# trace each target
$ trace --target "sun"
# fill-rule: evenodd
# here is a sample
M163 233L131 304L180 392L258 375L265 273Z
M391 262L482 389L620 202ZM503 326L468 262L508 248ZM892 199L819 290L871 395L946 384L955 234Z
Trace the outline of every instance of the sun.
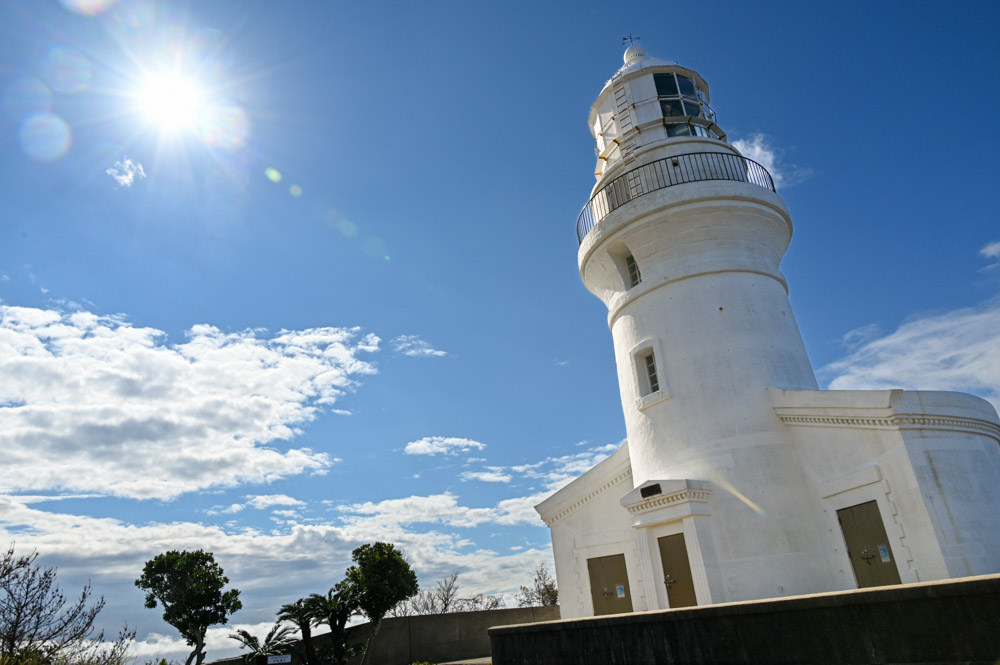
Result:
M174 72L169 72L149 77L141 86L137 95L140 109L150 123L167 132L175 132L194 129L202 116L206 102L205 90L195 78Z

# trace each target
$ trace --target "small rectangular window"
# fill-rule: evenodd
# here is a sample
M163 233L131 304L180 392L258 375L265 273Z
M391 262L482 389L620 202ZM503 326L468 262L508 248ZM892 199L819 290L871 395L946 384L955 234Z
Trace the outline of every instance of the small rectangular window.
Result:
M640 271L636 262L631 254L628 254L625 259L626 267L628 272L629 284L630 288L639 284L642 280Z
M654 393L659 391L659 387L656 369L654 353L651 349L644 358L645 367L647 375L649 390L649 394Z

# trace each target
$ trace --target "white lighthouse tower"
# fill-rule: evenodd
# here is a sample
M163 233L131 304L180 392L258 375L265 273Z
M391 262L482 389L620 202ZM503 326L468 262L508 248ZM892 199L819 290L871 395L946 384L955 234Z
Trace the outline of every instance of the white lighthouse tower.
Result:
M1000 430L995 409L982 399L957 393L885 391L819 391L788 298L788 286L779 266L792 234L791 218L767 171L728 144L712 110L708 85L697 72L649 56L640 45L625 51L625 63L604 86L588 117L597 152L596 184L578 220L579 264L584 285L605 303L615 351L627 440L619 451L536 507L551 529L563 617L685 606L996 572L1000 572Z

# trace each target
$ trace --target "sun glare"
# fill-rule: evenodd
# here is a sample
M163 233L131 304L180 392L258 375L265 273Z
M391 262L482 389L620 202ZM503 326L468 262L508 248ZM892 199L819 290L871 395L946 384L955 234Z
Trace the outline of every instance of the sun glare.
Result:
M152 77L144 84L139 92L139 102L143 112L151 123L166 131L192 130L198 121L205 102L204 93L196 80L174 73L168 73L158 76Z

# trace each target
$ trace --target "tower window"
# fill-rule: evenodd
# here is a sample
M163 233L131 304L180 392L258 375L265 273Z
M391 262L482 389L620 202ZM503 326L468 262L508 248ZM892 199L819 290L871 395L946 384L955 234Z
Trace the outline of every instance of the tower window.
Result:
M646 376L646 383L642 386L643 390L643 395L651 394L659 391L659 385L656 368L655 357L651 348L642 355L642 363L644 367Z
M690 78L673 73L654 74L654 82L662 112L663 118L690 117L704 118L710 121L714 121L715 115L707 102L707 97L704 91L697 88L695 82Z
M637 286L642 280L641 274L638 266L634 258L630 253L625 258L625 262L628 274L629 284L630 288Z

